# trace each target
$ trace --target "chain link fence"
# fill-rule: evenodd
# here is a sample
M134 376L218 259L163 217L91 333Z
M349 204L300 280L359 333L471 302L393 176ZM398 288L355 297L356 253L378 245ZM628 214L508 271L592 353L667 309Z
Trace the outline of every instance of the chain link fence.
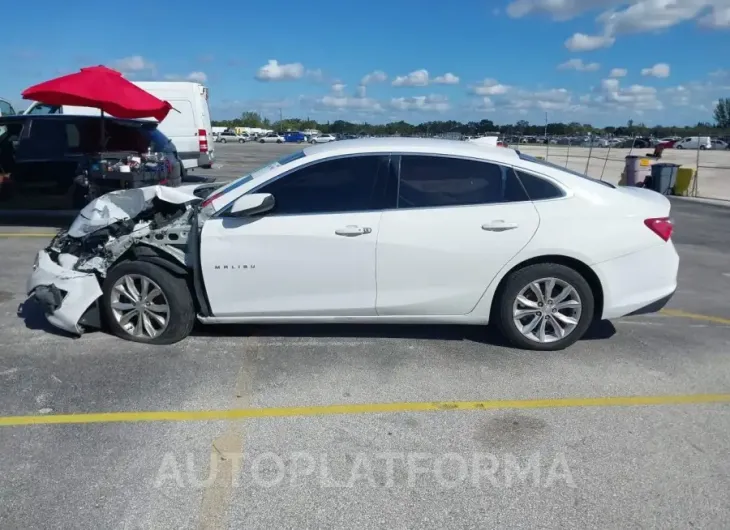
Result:
M551 162L573 170L580 171L592 177L618 184L625 166L625 158L630 155L651 157L655 150L655 142L645 137L634 136L620 139L606 138L549 137L518 134L512 135L506 134L504 138L510 146L532 155L541 157ZM682 138L673 146L665 148L662 152L659 161L676 164L693 170L693 177L687 195L697 197L730 200L730 151L727 146L730 142L730 130L719 132L715 129L712 135L706 134L710 142L709 146L703 136L691 137L694 141L685 141L686 137Z

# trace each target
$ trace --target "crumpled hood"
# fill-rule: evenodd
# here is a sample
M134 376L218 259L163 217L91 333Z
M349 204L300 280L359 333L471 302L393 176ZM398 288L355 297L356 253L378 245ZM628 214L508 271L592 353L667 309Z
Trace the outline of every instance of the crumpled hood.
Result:
M173 204L183 204L203 200L194 194L195 190L201 187L210 187L210 183L180 186L175 188L158 185L132 189L113 191L93 200L83 208L71 225L67 233L71 237L79 238L120 221L134 218L147 208L149 201L155 198Z

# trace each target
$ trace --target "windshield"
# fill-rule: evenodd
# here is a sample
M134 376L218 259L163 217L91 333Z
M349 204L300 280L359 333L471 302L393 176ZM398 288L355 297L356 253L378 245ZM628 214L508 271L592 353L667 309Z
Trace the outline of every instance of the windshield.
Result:
M615 188L615 186L607 182L590 177L587 175L553 163L523 153L519 151L516 151L520 159L544 166L562 171L573 175L611 188Z

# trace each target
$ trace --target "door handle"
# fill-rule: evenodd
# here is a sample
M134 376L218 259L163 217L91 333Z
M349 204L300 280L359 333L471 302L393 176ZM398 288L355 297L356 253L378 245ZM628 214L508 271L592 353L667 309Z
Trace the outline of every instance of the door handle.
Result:
M501 220L497 220L490 223L482 224L481 228L486 231L497 232L501 232L514 229L518 227L518 224L514 223L507 223Z
M368 227L362 227L354 225L349 225L345 227L335 230L336 235L351 237L372 233L372 229Z

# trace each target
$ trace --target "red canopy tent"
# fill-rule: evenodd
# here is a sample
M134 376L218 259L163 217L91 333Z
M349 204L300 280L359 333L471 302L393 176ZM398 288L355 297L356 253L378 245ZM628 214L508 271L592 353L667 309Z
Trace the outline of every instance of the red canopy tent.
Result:
M147 118L152 117L162 122L172 108L169 102L161 100L127 80L117 71L100 65L82 69L78 72L50 80L31 87L22 92L22 98L60 107L64 105L98 108L104 113L120 118Z

